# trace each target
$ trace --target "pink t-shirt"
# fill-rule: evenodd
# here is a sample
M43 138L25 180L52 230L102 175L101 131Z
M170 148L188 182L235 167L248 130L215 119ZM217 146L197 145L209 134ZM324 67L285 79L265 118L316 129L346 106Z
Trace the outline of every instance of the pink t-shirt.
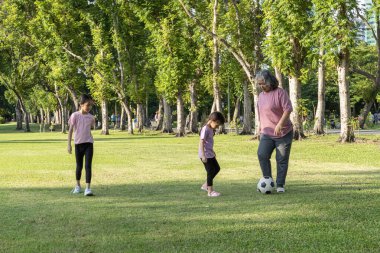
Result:
M70 117L68 122L69 124L70 125L74 127L74 142L75 144L88 143L93 143L93 137L91 133L91 127L94 123L94 116L89 113L85 114L81 114L83 113L79 112L74 112Z
M280 120L284 112L292 112L293 108L291 102L287 93L284 89L280 88L275 88L277 89L267 92L260 92L258 100L258 105L260 124L261 133L273 137L283 137L288 133L293 130L292 124L290 120L284 123L284 125L280 135L275 135L274 132L276 126Z
M214 139L213 141L214 134L214 130L207 125L206 125L201 129L200 138L200 139L204 141L204 150L205 158L211 158L215 157L215 153L213 149ZM203 157L202 156L202 151L200 148L198 152L199 158Z

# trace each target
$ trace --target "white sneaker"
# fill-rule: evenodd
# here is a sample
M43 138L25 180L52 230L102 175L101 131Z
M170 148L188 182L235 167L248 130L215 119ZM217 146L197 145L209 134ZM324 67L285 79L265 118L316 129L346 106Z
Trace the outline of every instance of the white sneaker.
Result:
M84 196L93 196L94 195L92 191L90 190L92 189L86 188L84 194Z
M284 193L285 191L284 187L277 187L277 193Z
M72 191L73 194L77 194L81 193L81 187L80 186L76 186Z

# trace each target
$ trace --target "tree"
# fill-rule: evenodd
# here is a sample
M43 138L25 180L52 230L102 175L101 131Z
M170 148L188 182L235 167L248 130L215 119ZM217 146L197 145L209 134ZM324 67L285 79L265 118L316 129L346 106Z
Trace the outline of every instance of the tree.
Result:
M265 1L263 7L267 27L270 27L271 33L266 39L267 50L268 56L272 61L275 66L280 66L282 72L286 73L289 77L289 96L292 103L293 109L291 116L291 120L293 124L294 132L294 139L300 139L304 138L303 127L301 119L301 115L299 109L299 101L301 98L301 84L302 72L305 71L304 65L309 49L310 32L312 25L311 21L312 11L312 6L311 1L307 0L288 1L286 0L274 0L272 1Z

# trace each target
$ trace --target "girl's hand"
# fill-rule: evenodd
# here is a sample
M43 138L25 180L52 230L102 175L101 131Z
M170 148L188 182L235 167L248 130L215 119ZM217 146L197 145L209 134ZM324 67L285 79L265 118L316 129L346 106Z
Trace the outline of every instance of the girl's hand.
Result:
M207 163L207 158L206 157L202 157L201 159L203 163Z
M68 149L67 149L69 154L72 154L72 149L71 145L68 145Z

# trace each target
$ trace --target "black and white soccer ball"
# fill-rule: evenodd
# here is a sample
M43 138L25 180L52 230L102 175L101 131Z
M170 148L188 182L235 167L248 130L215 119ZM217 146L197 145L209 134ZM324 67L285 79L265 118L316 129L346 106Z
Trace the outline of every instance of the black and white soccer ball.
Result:
M257 191L258 191L264 194L271 194L274 189L274 182L272 178L268 176L265 176L260 179L257 185Z

